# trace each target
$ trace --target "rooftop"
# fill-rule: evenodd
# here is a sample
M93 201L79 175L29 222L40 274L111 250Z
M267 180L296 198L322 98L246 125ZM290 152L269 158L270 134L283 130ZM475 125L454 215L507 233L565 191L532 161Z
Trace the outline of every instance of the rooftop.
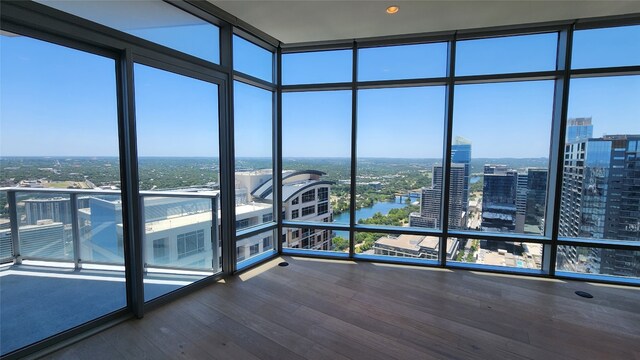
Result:
M389 246L408 250L419 251L420 247L432 249L437 249L439 245L439 237L429 236L410 235L405 234L395 237L382 237L376 241L376 244Z
M145 232L148 234L175 229L183 229L179 231L184 231L184 227L195 224L200 224L213 221L211 212L203 212L194 214L186 215L181 214L161 220L149 222L145 222Z

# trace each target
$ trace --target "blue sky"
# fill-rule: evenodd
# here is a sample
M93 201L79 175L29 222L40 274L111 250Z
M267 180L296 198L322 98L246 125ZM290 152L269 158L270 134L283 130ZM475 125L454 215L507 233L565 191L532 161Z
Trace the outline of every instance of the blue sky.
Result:
M0 36L0 154L7 156L116 156L118 148L115 67L113 60L23 37ZM553 81L457 85L455 89L453 136L463 136L473 142L473 157L544 157L548 156L550 123L553 100ZM217 117L217 86L141 65L135 67L139 146L140 156L218 156ZM358 155L365 157L441 157L445 87L431 87L360 90L358 94ZM326 91L322 92L288 93L283 94L283 156L346 157L350 156L351 118L351 91ZM594 135L640 132L640 76L572 79L568 117L593 116ZM555 33L532 36L475 40L458 43L457 74L480 74L498 71L552 70L555 60ZM359 79L364 80L444 76L446 54L445 43L361 50ZM271 93L247 85L235 83L236 151L238 156L271 156ZM639 65L640 59L640 33L640 26L575 32L574 63L576 67ZM350 81L351 51L286 55L283 61L285 83ZM268 80L272 64L270 54L236 38L235 51L238 69Z
M143 65L136 64L134 68L136 103L136 118L139 156L174 156L181 157L196 156L217 157L219 151L217 118L218 120L218 85L190 78Z

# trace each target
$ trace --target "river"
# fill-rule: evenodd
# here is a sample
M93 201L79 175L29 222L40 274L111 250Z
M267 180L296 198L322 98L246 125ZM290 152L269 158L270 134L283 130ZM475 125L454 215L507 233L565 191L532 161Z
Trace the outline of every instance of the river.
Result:
M418 201L420 197L416 196L409 197L407 196L396 196L394 201L382 201L374 203L371 207L366 207L356 210L355 216L356 218L356 223L361 219L371 218L375 213L379 212L383 215L387 215L391 209L402 208L406 206L405 202L407 198L410 198L412 202ZM349 212L344 212L334 217L334 223L349 224ZM336 235L344 238L348 238L348 232L344 231L336 231Z

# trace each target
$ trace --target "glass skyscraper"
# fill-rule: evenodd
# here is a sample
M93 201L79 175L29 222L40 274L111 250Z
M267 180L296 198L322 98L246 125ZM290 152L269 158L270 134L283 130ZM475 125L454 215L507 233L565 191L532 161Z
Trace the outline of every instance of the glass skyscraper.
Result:
M568 119L566 142L569 143L576 142L582 140L586 140L593 137L593 132L592 117L585 117L583 118L574 118Z
M506 166L502 165L485 165L484 170L483 198L482 213L482 225L483 230L494 231L514 231L516 223L516 194L518 173L514 170L507 170Z
M639 151L640 135L610 135L567 144L565 150L565 169L563 175L563 187L559 236L591 239L609 239L631 241L640 241L640 187L638 183L640 176L640 164ZM639 256L638 252L609 249L605 249L586 254L582 254L566 246L565 251L559 251L559 261L561 265L573 266L580 262L579 255L600 258L600 269L593 269L603 274L629 276L640 276Z
M452 164L464 164L464 170L463 191L461 205L463 214L463 218L460 226L459 227L466 228L469 214L468 213L469 191L470 172L471 152L471 142L461 137L456 137L451 149L451 160ZM453 227L450 223L450 228L457 228L457 227Z

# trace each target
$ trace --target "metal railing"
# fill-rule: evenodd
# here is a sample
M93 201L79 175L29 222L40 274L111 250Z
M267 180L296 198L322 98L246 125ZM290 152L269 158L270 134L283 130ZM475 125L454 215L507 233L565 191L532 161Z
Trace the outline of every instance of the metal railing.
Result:
M109 196L120 198L121 192L117 190L32 188L12 187L10 188L0 188L0 194L6 193L7 204L6 208L8 212L3 215L9 219L9 228L0 229L0 263L8 263L21 264L23 260L53 261L60 262L73 262L75 268L80 269L83 263L123 266L124 262L112 261L90 260L83 261L81 224L80 217L79 198L94 198L104 200L113 204L114 208L122 202L104 199ZM146 224L157 224L163 221L176 221L182 217L192 215L210 213L210 229L212 269L216 272L220 269L219 258L220 245L218 240L218 192L146 191L140 191L140 198L142 212L140 220ZM70 257L65 251L65 256L33 256L25 253L22 248L21 235L21 228L28 225L26 212L21 214L19 208L22 201L29 200L54 200L59 203L64 203L64 209L58 208L57 212L68 212L68 223L63 223L63 232L69 234L60 239L64 245L65 237L70 238L70 246L66 246L70 251ZM154 198L199 199L207 199L207 203L202 203L200 208L195 208L190 211L184 210L194 203L174 202L165 202L166 210L172 205L174 212L170 214L168 210L165 217L146 217L145 212L145 201ZM195 268L191 266L167 266L159 264L149 264L152 255L149 251L145 254L144 248L153 249L153 246L144 246L147 237L145 232L145 239L136 239L132 241L143 241L143 256L145 269L188 270L202 271L204 268ZM46 215L41 220L37 213L34 219L32 215L31 222L48 219ZM113 222L114 230L123 223L120 217L120 223ZM196 251L201 253L198 241L196 238ZM33 195L26 198L18 199L22 194ZM91 229L102 225L90 223ZM58 225L62 220L50 218ZM113 243L117 246L118 238L113 238ZM189 250L185 248L183 252L189 254ZM7 249L11 248L9 255Z

